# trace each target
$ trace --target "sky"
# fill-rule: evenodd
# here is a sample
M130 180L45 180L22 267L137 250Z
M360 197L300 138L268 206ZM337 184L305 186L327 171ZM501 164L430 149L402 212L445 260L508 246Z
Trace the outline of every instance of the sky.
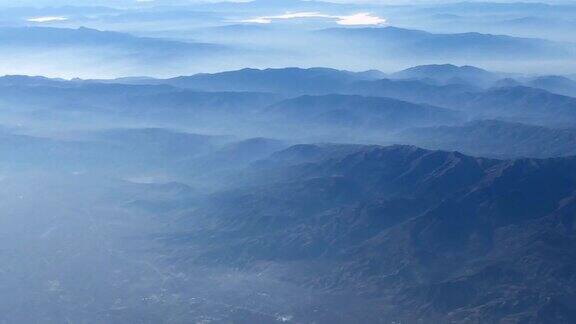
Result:
M56 5L88 5L92 6L97 5L122 5L138 3L146 3L169 4L197 3L206 2L219 2L223 1L244 2L248 0L20 0L16 1L12 0L0 0L0 5L12 7L18 6L29 5L49 6ZM353 3L357 3L384 4L411 4L434 3L439 3L462 2L462 0L322 0L326 2ZM534 2L554 4L557 3L574 3L574 0L522 0L521 2ZM511 0L467 0L470 2L520 2ZM276 1L283 1L281 0L273 0Z

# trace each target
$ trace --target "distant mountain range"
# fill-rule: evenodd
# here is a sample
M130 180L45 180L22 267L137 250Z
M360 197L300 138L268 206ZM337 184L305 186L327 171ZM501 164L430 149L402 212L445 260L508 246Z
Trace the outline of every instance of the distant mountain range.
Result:
M495 87L507 87L524 86L546 90L547 91L553 93L567 96L576 97L576 81L573 79L565 76L551 75L546 75L544 76L517 78L516 79L510 78L505 78L497 81L492 85Z
M173 75L179 71L203 71L198 65L206 66L205 70L215 71L250 66L288 66L295 63L294 54L314 56L314 64L321 66L340 66L352 69L366 65L356 59L355 52L371 59L384 58L403 64L434 60L438 61L467 60L473 62L514 61L518 63L535 59L557 60L574 58L574 45L540 39L476 33L430 33L425 31L391 27L353 28L333 28L316 31L308 30L274 29L267 26L235 25L231 27L215 26L198 28L198 33L181 31L182 36L167 38L163 32L133 34L122 32L114 32L82 27L76 28L32 27L0 27L0 48L23 57L25 50L30 56L31 50L42 48L41 56L66 55L67 60L46 59L50 64L40 71L60 75L74 75L67 63L80 64L84 73L75 73L84 76L96 73L90 69L98 63L93 61L104 54L105 58L102 68L107 75L127 75L145 70L154 75ZM247 34L237 29L264 31L268 35L278 34L282 38L318 43L313 52L306 53L299 43L283 44L279 41L269 44L259 43L257 35ZM475 81L484 85L489 81L488 75L479 76L480 71L474 71L476 75ZM142 11L136 15L158 17L154 12ZM28 73L26 69L19 70L14 67L10 71L14 73ZM98 27L107 23L93 23ZM120 17L111 16L112 22ZM407 75L417 71L405 71ZM441 80L445 83L449 79L445 77ZM185 80L173 80L183 84ZM32 63L34 59L30 58L26 62ZM464 77L464 68L459 75ZM122 69L123 73L118 73L118 69Z
M394 27L372 28L334 28L321 31L319 35L331 36L349 44L354 44L354 48L363 51L384 52L393 55L405 55L416 58L420 57L446 59L457 57L461 59L488 59L487 53L490 53L490 58L509 59L521 59L543 57L568 57L573 56L570 45L550 41L542 39L511 37L512 36L472 33L438 34L417 30L405 29Z
M0 152L7 157L0 163L0 167L10 170L21 172L37 169L71 173L101 172L104 170L112 176L126 179L148 173L162 177L162 180L178 177L181 181L201 178L204 187L221 184L210 182L215 174L226 172L236 172L254 162L289 146L287 142L265 138L239 138L232 136L214 136L189 133L166 128L106 128L80 131L63 130L55 137L46 137L16 134L11 130L0 130Z
M460 126L445 126L411 129L403 133L400 137L409 142L416 145L429 148L460 151L479 156L488 156L504 158L533 157L541 158L576 155L576 129L558 129L492 120L483 120L470 122Z
M277 95L251 92L206 92L186 90L165 85L139 85L75 81L64 81L45 79L11 77L4 79L0 79L0 101L7 109L22 113L32 113L44 116L48 119L61 118L61 114L71 113L91 115L110 120L114 118L134 118L153 122L172 121L201 123L207 118L215 118L221 122L234 115L238 118L276 102L282 98ZM10 84L2 87L3 83ZM17 83L21 85L9 85Z
M482 89L470 85L460 84L438 85L425 80L407 79L408 80L400 79L381 79L373 81L360 81L352 84L343 92L348 93L369 96L388 97L406 101L444 106L450 106L455 102L459 102L466 99L470 94L482 91Z
M472 66L457 66L450 64L446 64L442 65L423 65L410 68L389 75L390 78L395 79L414 79L418 80L431 81L440 85L459 84L481 87L490 87L498 80L504 77L502 74L492 72Z
M205 122L237 127L258 124L273 132L280 129L272 126L269 122L283 123L286 129L305 124L325 127L354 129L387 130L409 127L447 125L470 118L495 119L554 127L573 127L576 123L576 98L550 92L542 88L562 92L570 92L573 81L569 78L548 76L530 78L510 76L506 79L499 79L503 75L472 67L460 67L452 65L419 66L388 75L378 71L354 72L322 68L248 69L210 74L200 74L167 79L141 78L125 78L109 80L69 80L19 76L0 77L1 102L12 107L35 107L35 111L49 111L41 108L51 108L53 113L72 111L95 114L105 114L145 120L193 122L196 126Z
M278 119L284 124L293 125L305 129L309 127L327 127L332 128L355 129L365 131L378 131L384 133L394 130L417 125L451 124L461 120L462 116L455 111L428 105L420 105L398 100L380 97L368 97L345 95L327 95L323 96L304 96L279 102L268 108L266 112L270 114L273 120Z
M0 32L0 47L7 49L38 49L47 50L58 49L62 50L71 49L97 50L106 51L114 50L126 53L133 53L137 50L137 55L144 57L164 57L188 55L201 55L214 54L225 50L226 47L209 44L191 43L144 37L139 37L123 33L104 31L86 28L71 29L65 28L37 27L1 27Z
M461 109L465 110L476 116L506 118L521 121L527 121L538 124L543 125L549 124L554 125L573 125L576 118L576 98L569 97L555 94L540 89L518 86L509 88L496 88L472 95L468 100L460 105Z
M292 68L285 68L281 69L249 69L211 74L199 74L191 76L185 76L159 81L174 86L209 91L244 91L271 92L293 94L322 94L333 93L352 82L364 80L374 80L383 77L383 73L377 71L351 72L325 68L312 68L308 69Z
M211 60L213 66L222 61L217 58L230 55L245 55L251 51L246 48L238 51L231 46L190 41L183 41L151 37L141 37L125 33L105 31L87 28L21 27L0 27L0 60L9 63L2 68L10 74L38 74L71 77L86 77L90 76L109 77L139 74L148 74L155 75L168 73L172 75L176 71L182 71L184 67L192 68L191 62L202 65Z
M562 76L540 76L532 79L525 83L528 86L543 89L555 93L567 96L576 97L576 81L570 78Z

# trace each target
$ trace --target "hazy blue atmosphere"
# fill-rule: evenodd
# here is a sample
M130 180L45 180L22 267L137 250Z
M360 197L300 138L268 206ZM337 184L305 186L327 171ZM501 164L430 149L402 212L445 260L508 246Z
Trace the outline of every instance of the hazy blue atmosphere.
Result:
M245 1L127 0L0 0L0 324L247 323L368 324L469 323L576 324L576 32L576 1L338 1L262 0Z

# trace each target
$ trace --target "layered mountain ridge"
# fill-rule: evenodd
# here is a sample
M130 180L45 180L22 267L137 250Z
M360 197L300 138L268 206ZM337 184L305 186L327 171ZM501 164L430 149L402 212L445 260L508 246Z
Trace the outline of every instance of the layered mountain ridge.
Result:
M552 323L554 318L566 323L573 318L570 286L575 279L573 274L574 218L576 183L576 158L501 160L476 158L453 152L431 151L409 146L364 146L300 145L274 155L271 162L256 165L268 181L259 187L241 188L215 196L213 202L201 209L202 218L212 219L207 225L201 225L189 236L190 244L204 246L200 255L186 257L198 260L251 267L262 262L287 267L305 267L309 272L305 276L297 270L287 270L286 279L334 292L352 290L364 297L365 301L347 305L343 316L357 315L376 300L390 308L379 313L382 321L415 321L432 318L440 322L499 321L519 319L529 322ZM193 237L212 236L210 241L199 242Z

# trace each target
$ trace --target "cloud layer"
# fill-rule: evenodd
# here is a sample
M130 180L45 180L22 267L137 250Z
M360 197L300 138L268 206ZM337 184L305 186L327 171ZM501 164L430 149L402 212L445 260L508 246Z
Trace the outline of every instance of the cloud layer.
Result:
M352 15L342 16L324 14L317 12L298 12L294 13L286 13L281 15L265 16L244 20L241 22L250 23L269 24L276 20L306 19L309 18L317 18L334 20L337 24L350 26L355 25L380 25L386 23L385 19L366 12L362 13L357 13Z

